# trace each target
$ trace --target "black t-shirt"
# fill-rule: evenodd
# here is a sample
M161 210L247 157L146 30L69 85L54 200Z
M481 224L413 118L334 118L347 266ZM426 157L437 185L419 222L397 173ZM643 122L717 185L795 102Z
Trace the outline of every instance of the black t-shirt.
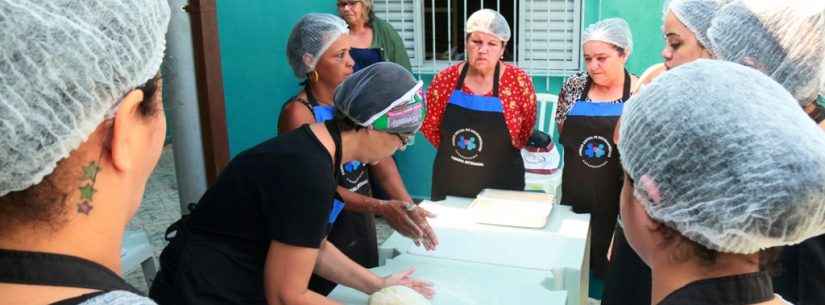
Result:
M266 304L263 286L264 263L271 241L302 247L318 248L326 236L330 226L330 217L337 184L332 157L306 124L300 128L260 144L236 156L223 171L214 185L207 191L185 223L182 237L176 237L162 255L162 266L176 266L163 275L164 285L154 285L152 294L160 304ZM339 146L340 138L336 129L327 127Z
M294 131L262 143L236 156L223 171L215 184L203 196L191 216L190 227L195 233L206 233L256 244L268 248L270 240L296 246L318 248L328 229L328 218L337 186L332 157L311 131L308 124Z

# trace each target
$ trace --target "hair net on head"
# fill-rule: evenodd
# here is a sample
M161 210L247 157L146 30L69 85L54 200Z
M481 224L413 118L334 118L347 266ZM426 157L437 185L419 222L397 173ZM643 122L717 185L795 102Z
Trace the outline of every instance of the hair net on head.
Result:
M170 15L169 7L165 0L31 1L27 0L0 0L0 26L3 30L0 40L0 133L0 197L10 192L23 190L38 183L56 167L57 162L65 158L89 136L127 93L157 75L162 61L165 48L165 35Z
M676 18L690 30L699 42L709 50L711 45L707 35L707 31L711 24L712 19L721 6L719 0L673 0L667 5L663 14L664 19L668 12L672 12Z
M714 54L721 59L747 65L762 71L781 84L804 106L815 99L822 74L822 63L825 58L825 1L787 0L783 1L767 0L748 0L746 1L735 1L723 7L717 14L708 33Z
M337 87L334 93L334 104L338 111L359 125L364 126L372 126L378 130L390 133L413 134L420 128L426 111L423 98L420 91L423 83L415 80L410 72L395 63L387 62L380 62L358 71L349 77Z
M582 35L582 45L591 41L599 41L612 44L625 50L627 54L631 54L633 47L633 40L631 31L629 25L624 19L618 18L608 18L590 25L585 29Z
M634 181L634 192L652 218L678 231L688 238L710 249L728 253L749 254L771 247L798 243L810 237L825 233L825 134L801 109L790 94L774 81L754 69L728 62L700 59L667 72L627 102L622 117L619 147L624 168Z
M482 9L475 12L467 19L465 27L465 33L470 34L474 32L483 32L494 36L506 43L511 39L511 31L508 23L504 16L503 16L497 11L490 9Z
M337 16L329 14L311 13L301 18L293 28L288 39L287 46L287 55L289 63L296 77L300 79L305 79L307 74L314 70L319 59L330 46L342 35L349 32L348 27L344 20Z

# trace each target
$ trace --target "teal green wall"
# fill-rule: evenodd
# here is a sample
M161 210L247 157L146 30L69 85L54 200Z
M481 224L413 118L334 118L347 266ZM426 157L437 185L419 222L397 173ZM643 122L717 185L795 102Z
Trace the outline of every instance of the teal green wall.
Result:
M297 93L299 86L287 62L285 47L292 26L305 14L311 12L335 13L335 0L304 0L300 1L266 0L219 0L217 4L225 99L230 152L232 156L275 135L277 118L281 106L286 99Z
M218 13L228 128L230 144L230 152L233 156L242 151L275 135L277 115L284 101L299 90L298 82L293 76L285 55L285 44L291 28L303 14L311 12L335 12L334 0L275 1L269 0L253 0L237 1L223 0L218 2ZM602 18L619 17L626 19L633 30L635 48L627 67L631 73L640 74L649 66L660 61L659 53L663 44L660 31L662 0L646 0L644 6L633 0L585 0L584 21L585 26ZM414 145L395 156L408 190L416 198L429 198L432 163L435 151L419 133ZM538 92L558 93L564 77L550 77L549 83L544 77L534 77L534 84ZM432 75L417 75L428 85Z

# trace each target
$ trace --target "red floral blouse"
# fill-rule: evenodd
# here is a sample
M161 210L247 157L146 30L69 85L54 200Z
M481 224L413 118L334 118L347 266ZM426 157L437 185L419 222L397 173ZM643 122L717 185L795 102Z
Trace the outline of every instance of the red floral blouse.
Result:
M514 65L504 64L506 67L502 76L499 81L499 96L503 105L505 121L514 147L520 149L525 147L534 127L536 114L536 95L530 76L525 72ZM440 130L445 110L460 75L461 62L439 72L434 78L428 89L426 98L427 104L427 114L422 126L421 131L430 143L437 148L440 142ZM466 85L461 89L464 93L473 94L471 90ZM485 96L492 96L492 91L484 95Z

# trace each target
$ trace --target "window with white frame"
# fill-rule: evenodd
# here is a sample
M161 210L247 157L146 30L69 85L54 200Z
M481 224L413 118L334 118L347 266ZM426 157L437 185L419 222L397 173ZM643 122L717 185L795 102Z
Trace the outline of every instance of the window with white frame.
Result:
M455 62L464 59L464 23L469 15L481 8L490 8L499 11L509 22L513 35L505 53L505 61L513 62L533 75L565 75L580 69L580 40L582 9L582 0L391 0L374 0L374 11L376 15L392 24L402 37L415 72L422 73L434 73Z

